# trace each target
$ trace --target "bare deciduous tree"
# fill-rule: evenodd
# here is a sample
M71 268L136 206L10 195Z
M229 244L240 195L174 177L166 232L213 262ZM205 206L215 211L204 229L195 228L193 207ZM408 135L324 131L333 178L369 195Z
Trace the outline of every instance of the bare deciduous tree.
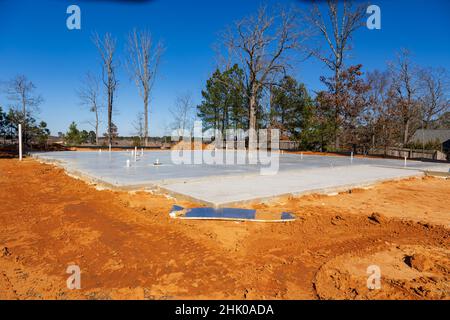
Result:
M24 137L24 141L28 141L28 119L35 113L39 111L39 105L44 101L41 95L35 93L36 88L32 81L28 80L25 75L18 75L9 81L6 85L6 90L5 90L9 100L13 101L13 107L18 113L19 119L18 117L17 122L22 124L22 133Z
M104 85L106 89L107 100L108 124L108 136L109 144L112 144L113 133L112 120L113 106L115 93L117 86L117 81L115 72L116 66L114 55L116 50L116 40L108 33L106 33L102 40L99 35L95 33L93 36L93 41L99 52L101 57L102 67L102 80Z
M128 59L128 69L138 88L140 94L143 100L144 106L143 119L144 117L144 142L146 146L148 142L148 107L150 95L155 79L161 56L164 50L162 43L153 44L150 32L146 31L138 32L137 30L133 30L129 35L128 40L128 50L129 54Z
M261 7L256 15L249 16L235 23L232 28L229 28L223 37L223 41L228 51L232 57L237 59L245 70L249 110L250 148L256 148L256 136L254 133L257 128L256 120L257 116L258 99L263 89L268 87L276 75L283 75L289 66L288 59L288 52L299 47L301 38L304 34L298 31L296 15L293 11L280 10L274 15L268 13L266 7Z
M89 108L90 112L94 113L95 119L94 121L88 121L89 124L95 128L96 138L96 145L100 144L99 143L99 128L100 120L99 118L101 106L100 101L100 91L99 82L97 78L90 73L86 73L83 83L81 87L78 91L78 95L80 99L81 104Z
M182 137L186 131L191 131L193 127L194 113L194 103L193 105L191 94L186 93L177 96L175 103L174 108L170 109L170 113L172 114L173 120L171 127L172 127L172 130L176 130L179 137Z
M143 140L145 136L144 116L143 112L138 112L135 121L133 122L133 126L136 131L135 132L136 134L139 138L142 144L142 138Z
M326 20L320 9L319 4L315 1L309 14L305 16L305 20L324 38L329 50L323 51L317 47L311 48L309 51L311 55L324 62L334 75L334 87L336 94L340 91L341 83L340 77L344 66L345 53L351 49L351 39L353 34L359 27L363 25L363 18L365 14L365 9L367 6L361 5L354 8L351 0L343 0L341 7L338 0L327 0L327 6L328 10L326 14ZM334 129L335 141L336 148L340 147L337 132L339 128L337 127L340 108L336 100L335 107L335 119L336 125Z
M402 140L403 146L407 144L414 131L412 127L420 111L420 105L418 97L419 82L417 77L418 71L417 69L410 60L410 54L408 50L402 49L397 55L396 61L388 63L391 76L392 84L390 91L390 102L395 108L401 120L403 134L402 135Z
M28 114L38 111L39 105L43 102L43 98L39 95L36 95L34 92L36 88L32 81L28 80L25 75L18 75L9 81L6 86L6 93L9 99L16 102L14 106L18 111L22 112L24 117Z
M384 153L387 154L387 149L393 145L394 145L399 132L398 119L398 114L390 102L390 90L392 82L389 72L386 71L382 72L375 70L367 74L367 83L370 89L369 89L368 93L371 104L367 111L367 129L370 136L371 143L371 147L382 146L384 149Z
M450 102L449 91L450 87L449 76L446 70L442 68L432 69L434 68L428 68L420 71L421 96L420 99L422 110L422 120L424 124L424 129L428 129L431 123L431 121L448 111L450 111Z
M385 103L387 95L388 84L389 78L386 72L380 72L379 70L375 70L372 72L368 72L366 81L369 87L368 93L367 93L371 102L370 106L366 109L367 127L368 135L370 135L371 145L373 149L377 142L377 138L381 140L383 136L382 132L378 132L378 124L381 120L385 106Z

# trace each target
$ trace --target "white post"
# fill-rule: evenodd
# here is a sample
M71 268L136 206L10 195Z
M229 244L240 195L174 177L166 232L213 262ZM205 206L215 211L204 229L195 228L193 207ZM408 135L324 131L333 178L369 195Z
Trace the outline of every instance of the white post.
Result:
M144 150L145 149L141 148L141 156L145 155L144 154Z
M135 145L134 156L134 160L136 163L137 159L137 148Z
M301 153L301 160L303 160L303 153Z
M111 152L112 147L110 143L109 146L109 152Z
M127 159L126 162L126 167L130 167L130 160Z
M19 148L19 160L22 161L22 126L20 123L18 126Z
M353 150L351 153L351 160L350 158L352 164L353 160Z
M407 156L405 156L404 159L404 167L408 166L407 165Z

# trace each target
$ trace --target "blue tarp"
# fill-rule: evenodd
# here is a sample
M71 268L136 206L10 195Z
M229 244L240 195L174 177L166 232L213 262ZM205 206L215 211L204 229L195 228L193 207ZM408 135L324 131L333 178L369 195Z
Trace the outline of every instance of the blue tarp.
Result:
M256 210L251 209L231 208L221 208L203 207L187 209L177 205L174 205L172 208L171 213L174 213L173 217L179 216L181 218L186 218L193 219L197 218L202 219L229 219L244 220L273 221L290 220L294 220L295 218L291 213L287 212L282 212L278 217L280 218L268 219L258 219L257 215Z
M205 218L221 218L242 219L255 219L256 210L243 209L237 208L216 208L218 209L207 207L203 207L197 208L188 209L184 216L190 218L194 217Z

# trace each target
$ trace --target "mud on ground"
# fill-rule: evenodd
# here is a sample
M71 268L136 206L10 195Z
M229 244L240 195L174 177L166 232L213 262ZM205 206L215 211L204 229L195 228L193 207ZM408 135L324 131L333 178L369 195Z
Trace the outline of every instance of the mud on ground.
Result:
M291 197L249 206L265 211L291 211L299 218L296 222L283 224L171 220L167 215L174 203L188 206L196 205L160 195L141 192L132 194L105 190L99 191L93 186L67 176L63 170L28 159L22 162L12 159L0 159L0 299L9 299L232 299L449 299L450 215L450 180L426 177L379 184L367 190L359 189L332 196ZM68 266L73 264L81 267L81 290L68 290L66 284ZM381 273L381 290L367 289L367 268L370 264L379 266Z

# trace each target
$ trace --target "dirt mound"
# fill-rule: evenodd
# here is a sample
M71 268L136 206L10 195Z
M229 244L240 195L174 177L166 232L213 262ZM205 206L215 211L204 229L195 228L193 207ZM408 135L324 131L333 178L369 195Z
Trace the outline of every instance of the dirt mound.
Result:
M314 284L318 297L322 299L446 299L450 299L450 250L435 247L414 245L415 246L402 245L383 250L360 255L346 254L337 257L324 264L316 274ZM373 272L374 266L380 271L380 288L369 289L369 284L374 283L373 278L369 279Z
M194 150L194 142L192 142L180 141L172 146L171 149L174 150ZM210 148L208 144L206 144L202 143L201 146L202 146L202 150L208 149Z

